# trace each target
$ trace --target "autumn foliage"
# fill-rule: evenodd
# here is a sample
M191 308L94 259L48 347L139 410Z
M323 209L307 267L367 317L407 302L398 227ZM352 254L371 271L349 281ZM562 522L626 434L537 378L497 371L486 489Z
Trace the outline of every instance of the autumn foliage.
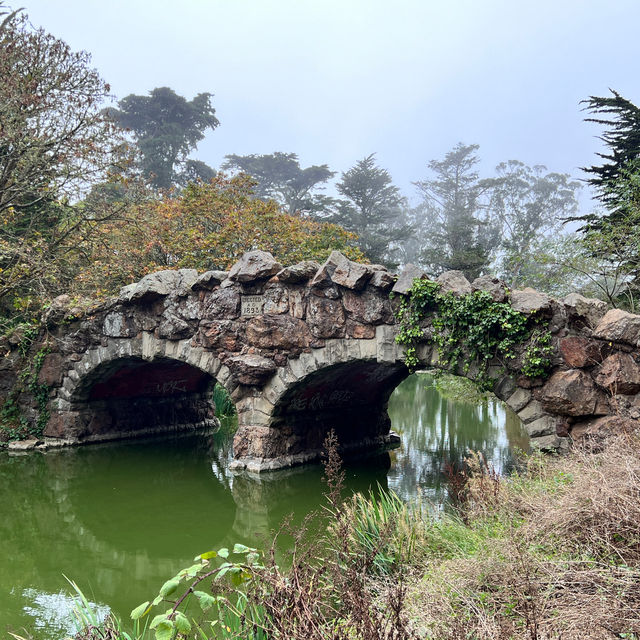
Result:
M305 259L324 260L332 250L339 250L353 260L363 259L363 255L356 246L356 236L333 224L321 223L302 217L283 213L275 202L258 200L253 196L251 180L246 176L227 177L221 174L208 183L192 183L179 195L132 205L125 216L102 225L93 236L87 250L91 258L76 280L76 286L87 292L108 293L151 272L168 268L193 268L203 271L213 269L227 270L245 251L260 249L271 252L282 264L292 264Z

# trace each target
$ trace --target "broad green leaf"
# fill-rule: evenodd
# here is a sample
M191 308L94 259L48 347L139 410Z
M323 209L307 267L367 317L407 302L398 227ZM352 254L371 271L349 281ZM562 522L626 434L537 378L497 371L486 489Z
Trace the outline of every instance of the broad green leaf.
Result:
M215 602L215 598L209 594L205 592L201 591L193 591L194 595L198 600L199 604L203 611L207 611L208 609L212 607Z
M196 564L184 569L178 574L180 578L187 577L194 577L202 570L203 566L202 564Z
M190 633L192 626L188 619L183 613L178 611L176 615L175 622L175 626L176 630L180 633Z
M148 600L131 611L130 617L134 620L136 620L146 615L151 608L149 601Z
M179 580L171 579L164 583L160 590L159 594L163 597L166 597L174 593L178 588L180 584Z
M171 640L173 633L173 622L169 620L166 620L160 623L159 623L155 630L156 640Z
M234 546L233 551L234 554L245 554L256 551L255 550L244 545L236 543Z
M164 598L160 595L159 595L155 597L152 603L153 606L157 606L163 599Z
M194 561L202 559L203 560L209 560L209 559L217 557L218 553L217 552L212 550L199 555L194 558Z
M167 620L167 615L166 613L164 614L160 614L155 616L150 625L150 629L155 629L160 623Z
M226 559L227 557L228 559L229 552L230 551L226 548L222 548L218 550L218 555Z
M239 587L244 581L243 575L241 572L233 571L232 571L230 575L230 579L233 586L235 587Z

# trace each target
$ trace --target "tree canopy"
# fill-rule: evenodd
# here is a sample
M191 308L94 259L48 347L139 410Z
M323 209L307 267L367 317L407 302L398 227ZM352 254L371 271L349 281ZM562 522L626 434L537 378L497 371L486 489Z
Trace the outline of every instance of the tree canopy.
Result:
M486 208L481 207L480 198L488 188L480 181L476 166L479 161L476 152L479 145L464 145L460 142L452 151L448 152L443 160L433 160L428 164L432 177L414 183L422 196L420 233L422 250L421 259L429 271L435 275L447 270L462 270L470 280L476 277L489 265L491 253L498 243L497 233Z
M492 219L499 229L499 274L514 288L527 279L527 271L535 261L535 253L541 240L551 232L560 228L564 220L574 214L578 208L575 193L580 184L571 180L567 174L549 172L541 165L530 167L519 161L511 160L496 166L496 177L482 181L483 187L487 188L490 195L489 206Z
M340 201L331 217L332 221L357 234L360 248L371 261L391 265L395 265L394 256L399 242L409 236L411 231L403 222L402 210L405 202L389 173L375 164L375 154L371 154L358 162L346 172L342 174L341 179L336 186L338 192L344 199Z
M88 53L72 51L67 44L42 30L31 27L25 15L19 12L9 13L0 6L0 14L5 15L0 30L0 313L30 306L30 297L54 292L72 277L72 264L79 240L101 221L103 214L71 206L92 184L104 180L112 172L117 170L122 157L123 141L102 111L103 101L108 98L109 87L91 66Z
M119 109L111 108L107 110L108 115L122 127L132 132L140 153L140 164L142 172L157 189L169 189L174 186L184 184L190 178L210 179L214 171L202 162L189 161L188 156L204 137L207 130L216 128L219 124L215 111L211 103L212 93L200 93L190 100L178 95L168 87L155 88L146 96L130 94L118 102Z
M605 161L600 165L593 165L583 169L590 176L587 181L595 190L597 196L610 213L615 213L628 206L629 202L624 173L633 165L637 167L637 161L640 157L640 109L635 105L615 91L611 90L612 96L606 97L592 96L584 101L586 110L593 115L584 120L601 125L604 129L601 139L607 147L607 152L596 154ZM580 219L593 219L592 216Z
M284 213L273 200L265 202L253 196L251 180L245 174L229 178L220 173L209 183L191 183L176 197L150 200L134 205L128 221L116 220L101 226L87 251L92 253L86 271L77 276L78 285L89 291L97 290L103 294L114 290L123 284L137 280L147 273L164 268L227 269L248 250L259 249L269 251L285 265L308 259L324 260L332 250L338 250L356 261L364 258L357 247L354 235L333 224L318 222Z
M282 206L287 213L292 214L299 213L312 215L319 212L329 205L329 198L317 192L336 174L325 165L314 165L301 169L297 154L291 153L276 152L272 154L227 155L223 168L242 172L253 177L256 182L254 188L256 196L263 199L272 198Z

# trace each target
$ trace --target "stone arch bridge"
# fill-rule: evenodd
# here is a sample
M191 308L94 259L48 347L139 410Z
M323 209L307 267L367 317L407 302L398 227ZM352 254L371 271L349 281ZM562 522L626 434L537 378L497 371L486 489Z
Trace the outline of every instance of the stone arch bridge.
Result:
M294 465L318 458L327 431L333 427L344 450L384 446L392 437L386 408L390 394L409 373L395 339L398 329L393 306L422 272L410 264L398 278L381 266L356 264L335 251L323 265L311 261L284 268L267 253L256 251L244 255L228 272L184 270L158 272L122 289L119 297L89 311L69 310L66 297L57 299L49 312L46 345L49 350L39 374L39 381L49 387L48 420L44 433L48 443L88 442L217 424L211 392L216 381L227 389L238 410L238 429L234 442L234 467L259 471ZM506 364L491 363L496 395L516 410L534 443L545 449L563 449L575 438L626 427L640 415L640 368L637 363L640 316L606 308L604 303L572 294L561 301L532 290L507 292L502 282L484 276L469 284L459 272L448 272L439 278L442 289L462 296L480 288L548 326L553 336L553 367L550 378L531 380L520 374L521 356ZM7 395L16 376L17 348L5 345L7 353L0 374L0 395ZM424 367L438 367L438 352L425 337L417 352ZM25 409L34 421L37 416L36 403L27 397ZM453 371L473 378L475 367Z

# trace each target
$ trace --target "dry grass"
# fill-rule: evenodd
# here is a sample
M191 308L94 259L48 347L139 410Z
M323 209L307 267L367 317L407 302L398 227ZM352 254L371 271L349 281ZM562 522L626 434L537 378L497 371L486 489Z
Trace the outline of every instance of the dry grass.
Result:
M517 477L502 482L476 456L464 481L463 501L464 523L469 535L483 528L488 534L470 553L449 559L434 558L414 570L421 574L419 581L409 592L408 609L414 628L421 636L435 640L471 639L478 640L546 640L640 638L640 436L633 434L611 439L600 452L577 451L567 458L552 460L531 457Z

